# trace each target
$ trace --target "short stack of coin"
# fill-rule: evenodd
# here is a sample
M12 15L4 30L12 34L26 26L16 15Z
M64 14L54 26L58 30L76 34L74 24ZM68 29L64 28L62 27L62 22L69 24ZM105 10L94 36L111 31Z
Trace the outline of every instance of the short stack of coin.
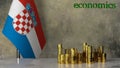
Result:
M77 53L77 63L80 64L82 63L82 54L81 53Z
M70 57L71 63L72 64L76 64L77 62L77 49L73 48L70 49L71 53Z
M70 49L65 49L65 58L64 62L65 60L65 64L69 64L70 62Z

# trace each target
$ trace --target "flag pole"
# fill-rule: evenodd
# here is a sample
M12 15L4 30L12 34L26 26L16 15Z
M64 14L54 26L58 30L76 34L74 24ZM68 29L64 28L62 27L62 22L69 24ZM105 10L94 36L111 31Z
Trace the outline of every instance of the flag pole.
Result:
M16 49L16 54L17 64L19 64L20 60L20 53L18 49Z

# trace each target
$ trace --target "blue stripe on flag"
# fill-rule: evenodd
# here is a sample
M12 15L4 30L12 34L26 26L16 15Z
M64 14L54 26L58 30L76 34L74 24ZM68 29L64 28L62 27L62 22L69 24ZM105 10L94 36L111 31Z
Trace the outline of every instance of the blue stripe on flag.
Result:
M20 52L24 59L25 58L35 58L35 56L32 49L30 44L26 36L25 35L21 35L16 32L13 27L12 22L13 24L13 19L9 16L8 16L6 21L5 26L3 29L3 31L2 31L5 36L11 41Z

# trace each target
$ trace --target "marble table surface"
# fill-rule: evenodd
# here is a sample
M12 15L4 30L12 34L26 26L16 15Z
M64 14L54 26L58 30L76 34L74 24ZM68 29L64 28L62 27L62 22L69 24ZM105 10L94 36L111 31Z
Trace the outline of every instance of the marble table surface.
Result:
M53 58L41 58L39 59L20 59L20 60L19 64L18 64L16 59L0 59L0 68L120 68L120 58L117 58L107 59L106 63L98 63L88 64L84 63L80 64L59 64L57 63L57 59Z

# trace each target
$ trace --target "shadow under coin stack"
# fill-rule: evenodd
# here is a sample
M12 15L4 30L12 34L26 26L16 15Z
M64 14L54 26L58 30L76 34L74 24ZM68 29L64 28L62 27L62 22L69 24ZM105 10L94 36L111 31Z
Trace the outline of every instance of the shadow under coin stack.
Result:
M97 48L92 49L94 48L86 43L83 43L83 52L80 53L76 48L64 49L62 46L62 44L58 44L57 48L58 46L58 63L61 64L77 64L86 63L91 64L92 63L99 62L103 63L106 62L106 53L104 53L104 47L102 46L100 46Z

